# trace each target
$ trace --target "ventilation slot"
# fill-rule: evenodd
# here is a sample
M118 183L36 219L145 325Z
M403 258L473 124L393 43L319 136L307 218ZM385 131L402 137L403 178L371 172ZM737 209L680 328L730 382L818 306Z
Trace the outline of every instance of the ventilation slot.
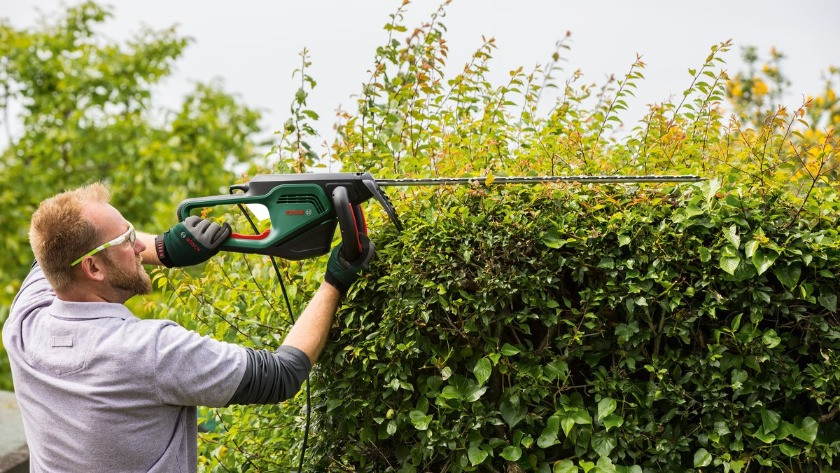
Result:
M317 213L320 214L324 212L325 210L319 199L314 195L304 195L282 196L278 198L277 203L280 204L309 204L315 207Z

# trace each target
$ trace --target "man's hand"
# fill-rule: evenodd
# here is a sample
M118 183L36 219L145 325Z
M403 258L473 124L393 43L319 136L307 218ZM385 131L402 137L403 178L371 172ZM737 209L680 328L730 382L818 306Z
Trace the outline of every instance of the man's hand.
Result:
M358 279L360 272L364 269L368 269L369 263L375 255L375 246L363 232L358 234L363 246L361 255L356 261L348 262L345 258L342 251L342 244L340 244L333 249L328 263L325 278L326 282L338 289L343 296L353 283Z
M219 247L231 234L231 226L226 222L222 225L195 216L191 216L177 224L170 230L155 238L155 251L162 264L168 267L180 267L189 266L201 263L207 260L219 251Z

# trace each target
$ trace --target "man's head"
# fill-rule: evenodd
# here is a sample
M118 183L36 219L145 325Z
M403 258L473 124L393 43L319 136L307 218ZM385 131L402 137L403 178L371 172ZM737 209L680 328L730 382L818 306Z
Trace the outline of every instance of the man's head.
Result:
M144 294L151 291L151 284L148 276L142 267L139 253L146 247L138 240L132 243L127 237L122 243L101 250L93 254L82 257L97 247L126 234L129 224L116 209L109 204L110 192L98 182L87 186L62 193L43 201L32 217L29 235L32 249L48 280L59 295L69 295L71 299L92 297L113 302L123 302L136 294ZM73 265L81 256L81 261Z

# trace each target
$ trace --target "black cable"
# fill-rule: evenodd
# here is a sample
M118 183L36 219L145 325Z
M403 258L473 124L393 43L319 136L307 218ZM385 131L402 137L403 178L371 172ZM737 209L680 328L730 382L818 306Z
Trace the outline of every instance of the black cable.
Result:
M311 402L310 381L310 374L307 372L306 387L306 418L304 435L300 458L298 468L298 473L301 473L306 452L310 427ZM293 325L297 322L288 297L284 282L281 276L278 264L274 256L270 256L271 261L278 281L280 284L282 293L287 307L288 313ZM258 228L254 223L250 215L246 210L243 204L239 203L238 206L243 213L250 224L255 234L260 234ZM233 194L234 189L230 189L230 193Z

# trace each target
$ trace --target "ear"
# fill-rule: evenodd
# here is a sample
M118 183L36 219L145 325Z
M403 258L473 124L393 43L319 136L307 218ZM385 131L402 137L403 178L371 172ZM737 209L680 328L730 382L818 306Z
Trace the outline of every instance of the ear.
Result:
M104 266L94 256L84 257L80 264L81 271L83 278L93 281L100 282L104 281L105 277Z

